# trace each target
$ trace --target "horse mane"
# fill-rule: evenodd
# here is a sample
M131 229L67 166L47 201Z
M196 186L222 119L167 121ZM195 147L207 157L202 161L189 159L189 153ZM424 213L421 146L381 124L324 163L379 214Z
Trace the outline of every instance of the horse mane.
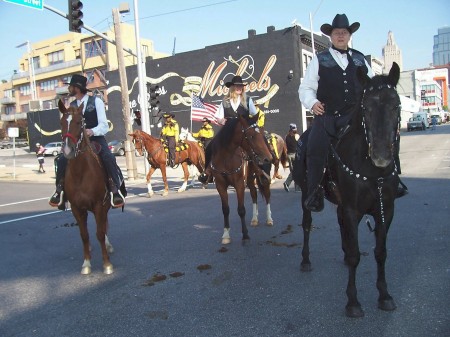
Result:
M229 118L225 124L219 131L214 138L214 148L220 148L227 147L227 146L230 142L233 136L235 128L240 119L237 118Z

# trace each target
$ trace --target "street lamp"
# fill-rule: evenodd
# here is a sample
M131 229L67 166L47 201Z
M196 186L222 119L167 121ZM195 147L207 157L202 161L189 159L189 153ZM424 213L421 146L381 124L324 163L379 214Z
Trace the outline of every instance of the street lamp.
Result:
M20 48L26 45L27 45L28 58L29 62L29 66L30 84L30 88L32 100L36 100L37 98L37 94L35 78L34 65L33 59L32 59L30 42L27 39L27 41L17 46L16 47L16 48Z

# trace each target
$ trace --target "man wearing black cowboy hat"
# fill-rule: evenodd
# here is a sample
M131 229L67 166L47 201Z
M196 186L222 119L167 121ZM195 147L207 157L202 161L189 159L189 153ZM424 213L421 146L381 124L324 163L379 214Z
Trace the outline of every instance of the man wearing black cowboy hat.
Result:
M172 113L164 113L163 116L165 120L165 123L161 131L161 139L166 141L168 146L169 152L169 164L172 169L175 165L175 161L176 157L175 156L176 144L178 144L179 138L179 127L178 122L174 119L175 115Z
M211 125L211 121L208 118L204 117L203 120L203 124L200 129L197 133L193 133L193 137L199 139L205 149L207 147L211 140L214 136L214 131Z
M321 183L331 137L336 136L336 126L345 121L348 113L357 102L357 99L362 91L362 88L356 77L357 68L361 67L371 78L373 75L372 71L361 52L348 47L352 34L359 29L361 23L357 22L350 25L347 16L343 14L337 14L333 20L332 24L322 24L321 31L331 38L332 47L315 55L309 64L299 90L300 98L303 105L315 115L308 141L307 154L307 173L308 195L304 206L311 211L320 212L324 206L324 193Z
M117 165L116 160L109 148L104 135L108 132L109 128L105 111L105 106L102 100L98 97L87 95L87 78L81 75L75 74L72 77L68 87L69 95L76 98L69 105L77 107L83 104L83 113L85 124L85 131L90 140L96 142L101 146L100 157L109 177L111 198L111 203L112 207L123 207L125 199L120 190L121 182L123 179ZM63 190L65 171L67 164L67 160L62 154L56 161L57 168L56 179L56 190L49 201L50 206L61 207L64 201L63 194Z

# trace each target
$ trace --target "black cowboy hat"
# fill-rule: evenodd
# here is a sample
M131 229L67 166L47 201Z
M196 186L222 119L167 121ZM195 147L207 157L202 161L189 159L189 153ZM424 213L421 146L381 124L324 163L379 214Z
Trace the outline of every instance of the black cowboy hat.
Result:
M164 113L162 116L165 118L169 118L170 117L174 118L175 116L175 114L171 113Z
M323 24L320 28L320 29L325 35L330 36L333 29L338 28L344 28L346 29L352 34L358 30L360 26L360 22L354 22L353 24L349 25L349 21L346 15L344 14L337 14L333 20L332 24Z
M233 85L243 85L243 86L247 85L247 83L242 81L242 80L241 76L234 76L231 81L232 82L226 82L225 85L226 87L230 88L232 84Z
M204 117L203 120L203 122L206 122L211 123L211 122L208 118Z
M70 86L75 86L81 89L89 90L86 87L87 82L87 78L84 76L77 74L73 74L75 75L72 75L70 82L66 82L63 84L67 84Z

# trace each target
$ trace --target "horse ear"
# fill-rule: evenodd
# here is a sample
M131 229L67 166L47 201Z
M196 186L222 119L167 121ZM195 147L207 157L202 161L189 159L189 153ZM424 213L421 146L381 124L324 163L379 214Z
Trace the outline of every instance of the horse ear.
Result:
M363 87L369 82L370 78L367 74L367 70L366 69L362 67L358 67L357 70L357 77L359 81Z
M399 80L400 76L400 70L399 65L395 62L393 62L392 66L388 75L388 82L394 86L396 86Z
M66 111L67 113L67 110L62 100L60 99L58 103L58 107L60 112L64 114Z

